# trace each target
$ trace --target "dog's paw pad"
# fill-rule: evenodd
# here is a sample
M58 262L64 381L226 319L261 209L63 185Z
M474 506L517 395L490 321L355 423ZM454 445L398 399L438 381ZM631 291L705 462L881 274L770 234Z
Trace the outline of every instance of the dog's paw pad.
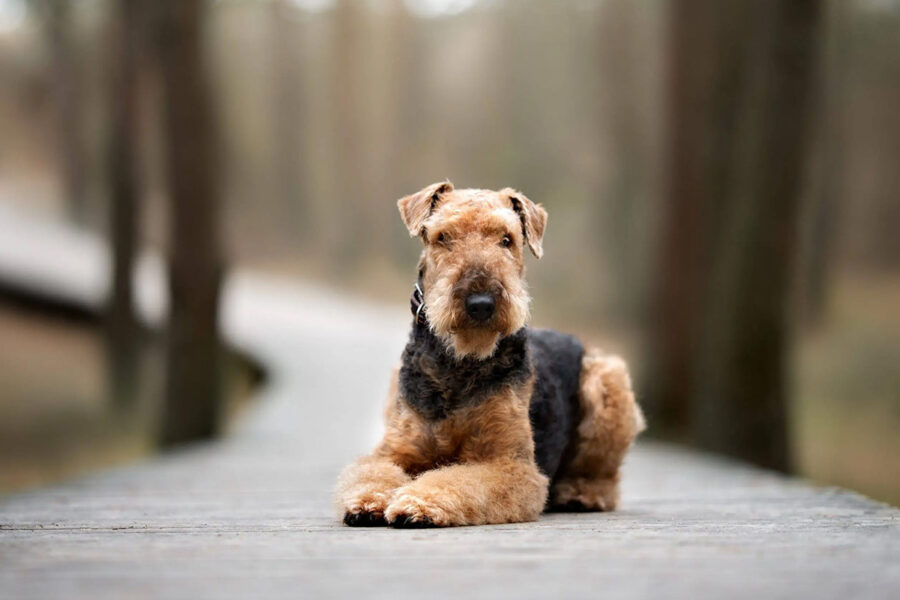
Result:
M389 523L391 527L403 529L415 529L434 528L438 526L429 518L422 516L416 516L402 515L403 514L397 516L394 520Z
M362 511L364 512L346 512L343 519L345 525L353 527L375 527L388 525L382 514Z

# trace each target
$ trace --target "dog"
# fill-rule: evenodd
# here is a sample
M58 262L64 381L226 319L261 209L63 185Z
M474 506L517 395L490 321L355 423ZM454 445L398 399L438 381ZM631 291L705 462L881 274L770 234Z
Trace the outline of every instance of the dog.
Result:
M348 526L439 527L535 521L544 510L614 511L619 499L620 465L635 436L646 426L633 394L627 367L620 358L585 348L577 338L559 332L526 328L530 300L524 280L526 246L539 259L548 213L516 190L455 189L449 181L437 183L397 201L401 217L411 236L420 237L424 245L411 304L414 320L401 365L393 374L385 414L385 435L373 452L342 470L335 493L338 515Z

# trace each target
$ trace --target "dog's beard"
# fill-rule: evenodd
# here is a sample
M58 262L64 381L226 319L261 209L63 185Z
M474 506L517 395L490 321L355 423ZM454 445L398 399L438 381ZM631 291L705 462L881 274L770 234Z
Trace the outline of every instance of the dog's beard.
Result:
M464 294L452 294L452 285L439 283L426 292L426 310L431 329L456 358L471 357L483 360L493 355L500 340L514 333L523 327L527 321L530 298L522 284L502 287L498 297L494 316L487 323L477 323L468 316L465 309ZM509 287L513 288L514 293L510 293Z
M460 329L440 337L445 344L457 358L471 357L481 360L487 359L493 354L502 335L495 330L485 327Z

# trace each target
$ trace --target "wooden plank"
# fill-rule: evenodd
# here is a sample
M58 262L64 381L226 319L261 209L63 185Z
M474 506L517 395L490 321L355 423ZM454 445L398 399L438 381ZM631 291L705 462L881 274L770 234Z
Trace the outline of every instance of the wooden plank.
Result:
M327 448L318 456L297 459L277 450L248 455L246 446L224 444L9 499L0 507L0 597L211 597L357 595L388 598L427 592L429 596L593 597L604 591L617 597L640 597L649 593L671 597L727 596L732 597L889 597L900 588L898 511L845 491L814 488L749 468L649 443L639 448L629 461L623 510L602 515L546 515L538 523L433 531L358 530L340 526L329 510L330 487L339 464L329 459Z

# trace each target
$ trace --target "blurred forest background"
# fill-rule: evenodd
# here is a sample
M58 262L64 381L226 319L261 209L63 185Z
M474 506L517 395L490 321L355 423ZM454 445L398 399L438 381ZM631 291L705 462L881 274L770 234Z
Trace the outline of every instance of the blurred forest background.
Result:
M580 332L629 358L655 436L718 451L900 503L900 140L900 4L894 0L732 0L216 0L0 0L0 206L88 229L111 240L117 270L107 314L84 321L14 301L15 290L0 292L0 491L21 489L90 467L127 460L163 443L213 435L219 420L238 411L254 377L243 359L229 355L221 368L207 360L215 333L185 351L195 362L176 360L179 328L214 313L223 272L237 267L308 279L405 306L419 249L396 215L395 199L447 177L458 187L517 188L550 211L544 259L529 266L535 323ZM161 339L134 323L128 274L136 253L147 246L169 257L174 301L169 336ZM195 413L191 431L165 425L177 398L203 396L180 369L226 380ZM179 313L177 294L204 299Z

